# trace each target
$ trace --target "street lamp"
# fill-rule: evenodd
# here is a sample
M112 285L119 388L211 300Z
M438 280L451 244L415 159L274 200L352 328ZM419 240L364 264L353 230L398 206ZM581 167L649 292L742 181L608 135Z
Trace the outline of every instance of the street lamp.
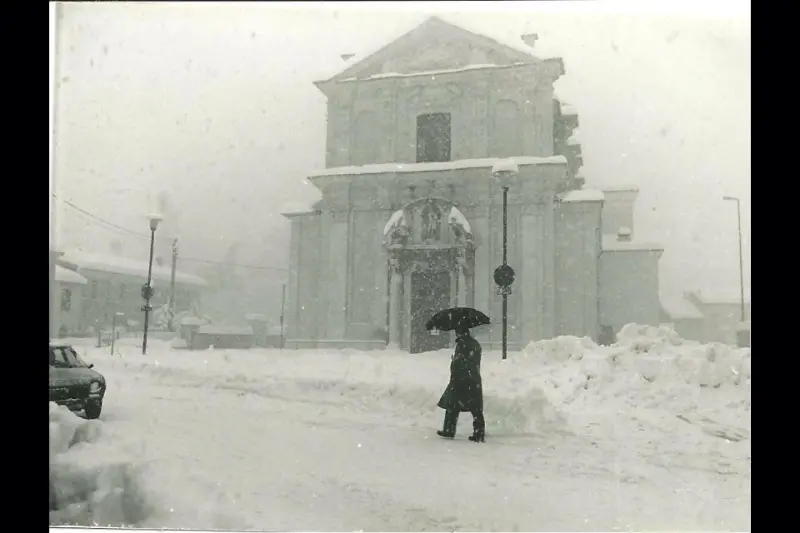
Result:
M745 322L745 304L744 287L743 264L743 251L742 240L741 217L740 198L729 196L723 196L722 200L736 202L737 212L738 233L739 243L739 260L740 282L740 289L741 321Z
M154 247L155 233L159 223L162 221L163 217L158 214L152 214L148 217L151 234L147 281L142 290L142 295L145 300L145 305L141 308L144 312L143 342L142 347L142 354L146 356L149 319L149 313L152 309L150 302L153 294L152 283L152 271L154 251Z
M515 276L513 268L507 264L507 203L509 186L517 177L519 172L518 165L512 160L503 160L494 164L492 168L492 176L502 189L502 264L494 270L494 280L498 287L498 291L502 296L502 359L506 360L507 356L508 299Z

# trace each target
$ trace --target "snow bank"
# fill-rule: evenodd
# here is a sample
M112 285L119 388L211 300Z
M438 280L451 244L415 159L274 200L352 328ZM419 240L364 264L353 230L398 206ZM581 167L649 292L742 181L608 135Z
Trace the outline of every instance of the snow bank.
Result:
M113 526L134 526L140 524L152 513L153 509L142 488L139 467L128 458L109 452L109 448L96 446L102 436L102 422L95 420L84 420L65 407L50 403L49 419L50 435L50 525Z
M571 432L592 433L587 417L598 415L606 421L607 432L627 422L645 420L659 431L674 432L678 427L694 433L689 438L699 438L750 435L750 350L683 340L671 328L630 325L621 328L616 345L600 347L588 338L565 336L534 342L503 361L498 352L484 352L482 367L486 419L489 433L540 433ZM441 413L436 404L448 380L450 350L415 355L391 349L368 352L353 350L271 350L183 352L153 345L151 358L108 358L102 365L111 371L115 367L126 374L146 373L151 382L195 387L224 389L275 398L344 402L349 408L392 412L392 416L407 416L412 424L427 419L438 425Z
M125 438L106 431L108 426L99 420L86 420L71 412L65 407L50 403L49 423L50 427L50 525L130 527L187 527L208 528L209 523L216 529L243 529L245 525L232 518L235 506L214 491L214 487L203 486L184 471L166 467L170 462L159 463L151 458L144 460L147 451L131 449L122 444Z

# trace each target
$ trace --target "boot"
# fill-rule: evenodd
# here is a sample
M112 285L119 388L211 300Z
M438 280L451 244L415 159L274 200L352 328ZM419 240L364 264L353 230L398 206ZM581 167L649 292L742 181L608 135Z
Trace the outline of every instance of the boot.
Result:
M442 430L437 430L437 435L446 438L454 438L455 436L459 412L446 411Z
M482 412L473 413L473 435L469 437L469 440L473 442L485 442L485 421Z
M485 442L485 433L483 432L474 432L473 435L469 436L468 439L473 442L481 442L481 443Z

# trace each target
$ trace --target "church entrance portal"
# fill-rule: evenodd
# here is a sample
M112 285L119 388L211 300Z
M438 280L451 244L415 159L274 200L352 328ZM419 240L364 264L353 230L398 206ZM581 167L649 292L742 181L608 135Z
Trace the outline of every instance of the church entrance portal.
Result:
M390 344L414 353L438 350L449 347L451 343L451 334L444 332L434 336L425 327L426 322L437 312L449 307L471 305L473 300L474 256L473 238L469 222L451 201L439 198L421 198L411 202L391 216L384 229L384 242L389 256L390 274L388 317Z
M438 335L434 335L425 328L425 324L435 313L451 306L451 273L428 270L413 272L411 278L411 326L410 353L417 353L442 349L449 347L450 334L443 332Z

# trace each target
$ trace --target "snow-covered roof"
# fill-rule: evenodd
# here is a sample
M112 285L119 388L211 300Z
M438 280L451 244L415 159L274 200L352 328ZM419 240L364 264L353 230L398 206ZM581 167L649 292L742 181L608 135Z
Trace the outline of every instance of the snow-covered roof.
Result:
M457 68L442 69L407 73L380 73L360 78L356 77L346 78L339 81L343 82L366 81L372 80L403 78L430 76L458 73L476 70L501 69L513 68L522 64L520 63L510 65L482 64L469 65Z
M578 114L576 109L572 105L565 102L561 102L560 106L561 112L562 115L567 116L573 116Z
M183 326L200 326L206 322L200 318L192 316L188 316L183 318L179 323Z
M313 205L314 202L308 203L294 202L290 202L285 204L281 207L280 212L283 215L300 215L305 214L314 213L316 210Z
M726 305L741 304L741 292L736 289L723 290L710 288L706 288L692 292L698 300L705 304L724 304ZM750 291L745 289L745 301L748 305L750 301Z
M572 190L561 194L558 199L563 203L594 202L600 202L604 200L604 195L602 191L597 189L584 188L582 189Z
M135 260L106 254L73 250L65 253L59 260L63 263L75 266L78 272L83 274L87 271L95 271L118 274L146 279L148 270L148 262ZM175 283L197 286L206 286L207 284L205 280L197 276L176 270ZM153 264L152 277L155 281L170 282L171 269Z
M445 23L462 29L529 56L533 59L537 59L533 53L533 49L522 41L519 35L513 36L507 32L496 29L479 28L471 24L453 20L447 16L438 15L433 17L427 15L423 21L418 19L394 32L388 34L378 42L359 51L346 51L353 55L342 63L335 64L325 75L325 79L330 79L356 65L420 26L434 19L438 19Z
M253 335L253 329L249 326L226 326L204 325L199 327L198 332L199 334L218 335Z
M703 319L704 317L701 311L682 295L663 293L659 295L661 306L666 314L672 319Z
M468 221L461 211L457 207L453 206L450 211L448 219L448 222L460 225L467 233L471 233L471 227Z
M603 235L602 240L602 247L603 251L609 251L613 252L620 251L663 251L664 249L663 245L651 242L625 241L619 241L615 235Z
M357 166L335 167L323 169L310 174L309 179L328 176L374 174L393 173L406 173L460 170L471 168L489 168L506 159L490 158L481 159L467 159L445 162L423 163L385 163ZM530 165L549 165L566 164L566 158L561 155L545 157L517 157L513 159L518 166Z
M639 192L638 186L632 185L615 185L613 186L606 186L602 187L602 190L607 193L622 192Z
M76 272L72 270L63 267L59 265L55 265L55 280L62 283L82 284L87 284L88 280Z
M474 24L468 22L456 21L451 17L439 15L438 18L449 24L459 27L469 32L489 39L501 45L530 56L535 59L538 57L534 55L534 49L523 42L519 32L513 33L504 26L497 25L493 27L480 27Z
M571 136L567 139L567 145L573 146L575 145L579 145L581 141L580 140L580 130L577 129L572 132Z

